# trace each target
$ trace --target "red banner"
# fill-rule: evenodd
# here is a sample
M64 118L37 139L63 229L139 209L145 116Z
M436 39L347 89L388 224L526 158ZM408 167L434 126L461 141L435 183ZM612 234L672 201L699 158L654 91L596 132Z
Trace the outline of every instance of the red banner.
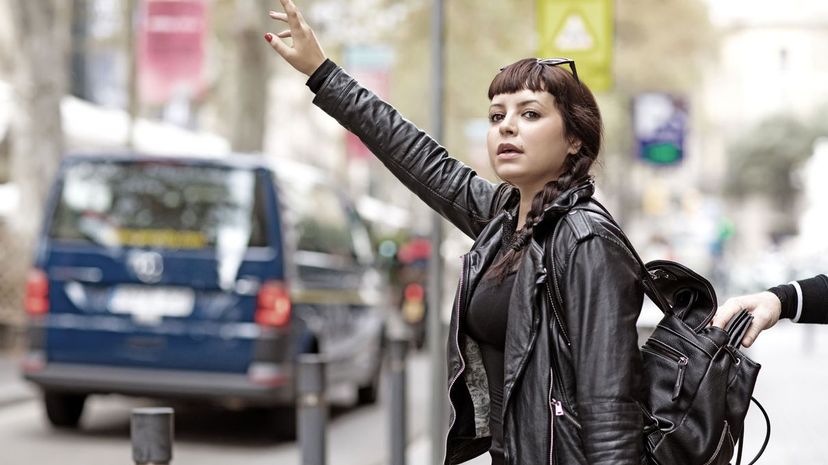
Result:
M138 67L140 92L143 101L156 104L166 102L174 96L183 96L189 98L203 90L205 85L204 75L206 24L206 6L204 0L144 0L139 25L139 42Z

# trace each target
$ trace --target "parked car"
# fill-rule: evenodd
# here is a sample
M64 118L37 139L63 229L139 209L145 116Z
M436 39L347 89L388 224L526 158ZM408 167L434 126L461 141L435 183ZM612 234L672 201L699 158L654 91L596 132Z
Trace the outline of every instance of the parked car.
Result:
M24 377L42 388L47 419L56 427L76 427L89 394L108 394L224 402L268 408L273 427L285 436L295 436L294 363L299 354L318 353L326 359L328 387L356 389L358 402L368 403L376 401L381 367L385 318L383 277L374 267L369 234L348 199L317 170L286 161L268 164L258 157L240 156L225 159L159 158L139 156L79 156L65 158L54 184L26 291L25 305L30 323L28 352L23 365Z

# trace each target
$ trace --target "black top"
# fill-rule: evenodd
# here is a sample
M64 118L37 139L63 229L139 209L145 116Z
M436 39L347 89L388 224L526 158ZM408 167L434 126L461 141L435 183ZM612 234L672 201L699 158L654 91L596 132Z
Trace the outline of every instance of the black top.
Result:
M800 323L815 323L828 324L828 275L818 275L810 279L800 280L790 284L781 285L768 289L781 300L781 318L788 318Z
M504 369L504 354L509 301L516 274L513 270L501 281L494 276L489 267L471 297L465 317L465 326L467 335L477 342L480 348L488 382L490 402L490 428L492 436L490 451L493 465L500 465L504 463L503 448L503 430L502 426ZM499 261L511 245L511 235L504 235L504 239L493 263Z

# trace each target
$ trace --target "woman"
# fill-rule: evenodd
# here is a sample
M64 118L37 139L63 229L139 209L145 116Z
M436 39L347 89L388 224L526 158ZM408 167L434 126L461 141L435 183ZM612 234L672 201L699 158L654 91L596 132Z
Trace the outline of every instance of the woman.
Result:
M407 187L476 242L464 258L450 326L448 360L450 419L445 463L457 464L489 451L494 464L641 464L643 416L639 407L642 363L637 346L636 321L644 295L638 280L639 268L623 242L621 231L597 212L589 170L599 153L601 138L601 116L591 92L576 78L574 63L564 60L521 60L503 69L491 83L487 146L492 166L503 182L495 186L446 153L440 145L405 119L394 109L363 88L327 58L295 5L289 0L280 0L286 13L270 12L272 19L288 23L289 30L264 38L289 64L310 77L307 84L316 95L313 102L358 136ZM292 47L280 39L292 37Z

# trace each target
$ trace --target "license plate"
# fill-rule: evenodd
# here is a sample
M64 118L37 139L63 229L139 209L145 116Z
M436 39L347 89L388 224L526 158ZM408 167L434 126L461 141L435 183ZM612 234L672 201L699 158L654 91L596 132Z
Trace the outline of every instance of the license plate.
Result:
M163 317L185 317L192 313L194 302L194 293L192 289L177 287L158 287L123 285L115 288L109 303L109 308L112 313L119 314L130 314L135 321L143 324L156 325L160 323Z

